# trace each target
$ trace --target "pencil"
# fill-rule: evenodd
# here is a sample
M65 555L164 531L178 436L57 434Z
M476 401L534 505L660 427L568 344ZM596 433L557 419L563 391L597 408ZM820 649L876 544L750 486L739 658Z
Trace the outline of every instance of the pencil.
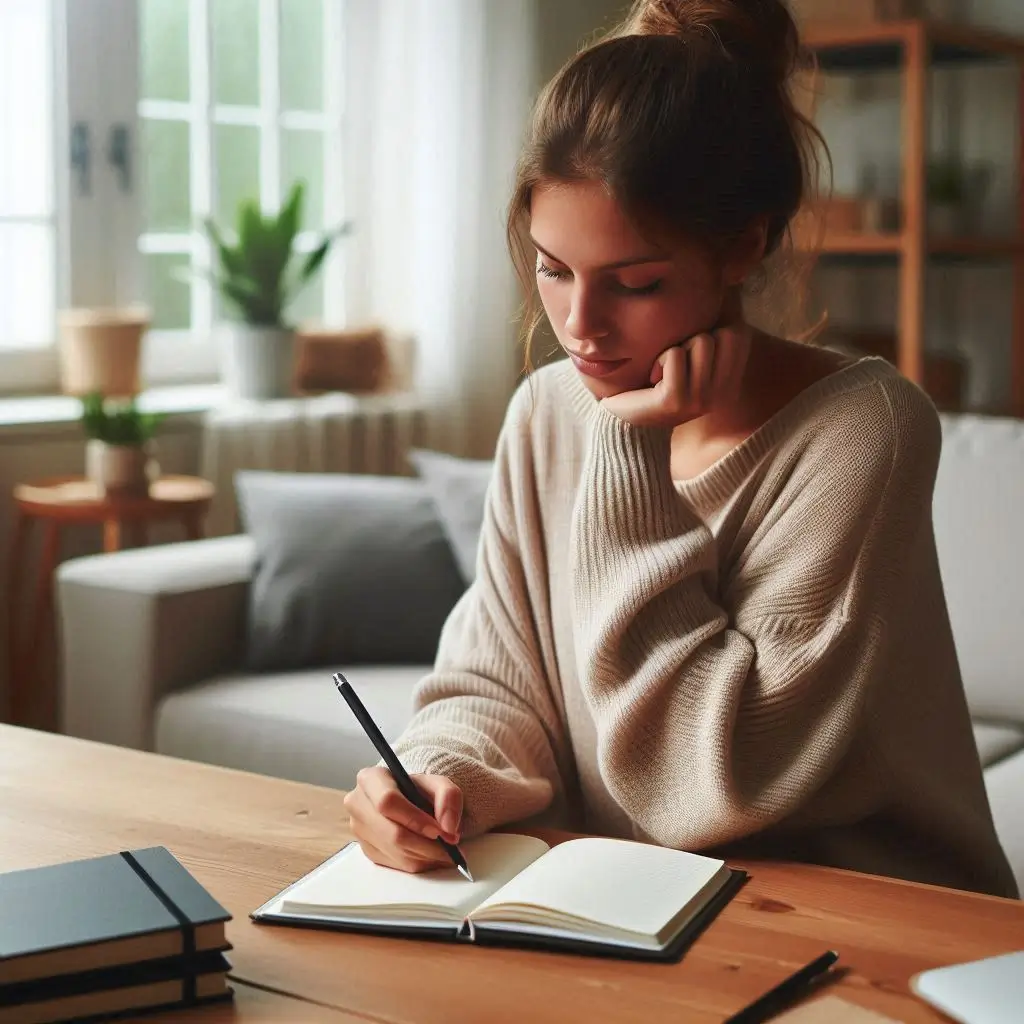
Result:
M839 954L834 951L828 951L796 972L778 985L764 994L738 1013L726 1020L723 1024L758 1024L771 1018L780 1012L838 960Z
M401 793L415 806L433 818L434 809L412 780L350 684L340 671L333 675L334 684L351 709L354 715L390 771ZM438 841L460 873L472 883L473 878L466 861L458 846L448 843L439 837Z

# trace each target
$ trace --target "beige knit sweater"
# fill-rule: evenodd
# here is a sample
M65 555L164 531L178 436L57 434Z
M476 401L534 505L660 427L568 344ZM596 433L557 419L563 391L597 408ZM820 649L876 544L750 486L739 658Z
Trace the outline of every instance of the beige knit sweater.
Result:
M686 849L802 860L1004 895L1018 894L993 829L946 612L931 528L932 489L941 441L937 413L924 395L882 360L867 358L811 386L727 456L691 482L672 481L669 431L629 426L599 405L566 362L533 373L513 397L501 435L479 552L477 578L453 612L442 636L435 670L417 688L417 714L395 747L409 770L449 775L462 787L466 800L465 835L525 819Z

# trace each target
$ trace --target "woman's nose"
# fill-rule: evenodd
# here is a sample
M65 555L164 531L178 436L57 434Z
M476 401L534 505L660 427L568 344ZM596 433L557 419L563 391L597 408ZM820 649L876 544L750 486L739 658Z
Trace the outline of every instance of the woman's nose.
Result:
M569 312L565 322L565 330L574 340L583 341L609 334L606 315L599 298L592 289L585 286L576 286L573 291Z

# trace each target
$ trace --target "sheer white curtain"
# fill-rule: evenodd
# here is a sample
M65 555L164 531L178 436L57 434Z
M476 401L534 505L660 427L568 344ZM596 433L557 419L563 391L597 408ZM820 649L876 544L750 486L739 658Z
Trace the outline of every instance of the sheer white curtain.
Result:
M515 319L519 300L504 238L504 218L516 160L536 87L536 0L350 0L347 25L352 55L347 74L349 103L347 186L355 232L346 242L355 269L347 302L354 321L376 320L416 336L417 384L432 410L432 443L455 452L488 455L522 362Z

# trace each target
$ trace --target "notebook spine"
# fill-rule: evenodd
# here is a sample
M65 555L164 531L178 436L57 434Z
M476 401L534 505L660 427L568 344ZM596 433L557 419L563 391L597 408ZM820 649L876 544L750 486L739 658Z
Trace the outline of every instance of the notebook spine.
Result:
M123 850L120 855L178 922L181 930L184 956L191 961L196 952L195 929L193 922L174 902L131 852ZM187 1004L193 1004L197 997L197 981L195 973L188 973L184 979L184 998Z
M468 918L465 918L456 934L456 941L472 943L476 943L476 932L474 922Z

